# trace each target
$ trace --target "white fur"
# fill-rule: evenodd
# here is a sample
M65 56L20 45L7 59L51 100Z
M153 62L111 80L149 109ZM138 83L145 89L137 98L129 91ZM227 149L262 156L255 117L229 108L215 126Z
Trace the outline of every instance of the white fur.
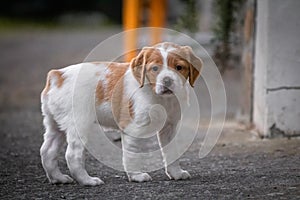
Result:
M57 156L64 143L67 142L66 159L71 174L74 179L81 184L94 186L104 183L99 178L89 176L84 166L84 146L76 133L72 118L72 102L73 92L74 87L82 93L85 94L85 91L91 91L90 84L100 81L105 87L106 83L106 74L111 72L106 67L106 63L96 67L94 64L85 63L67 67L59 70L63 73L64 83L59 89L56 83L55 77L50 81L51 85L50 89L47 94L41 96L42 110L44 118L43 122L45 127L44 142L40 150L43 166L50 182L55 183L68 183L74 180L67 175L62 174L58 167ZM151 134L156 134L159 129L162 130L157 134L163 155L166 169L166 173L170 179L185 179L190 177L189 173L180 168L178 161L170 164L170 156L163 148L171 139L176 127L177 123L180 119L180 108L174 95L170 95L162 96L154 94L151 88L146 82L143 88L139 89L139 85L129 68L124 77L124 95L134 100L134 119L124 130L125 134L122 134L123 162L124 168L127 173L129 181L143 182L152 180L148 173L143 173L135 167L141 162L128 152L138 152L141 147L131 136L140 137L147 137ZM187 94L181 79L176 73L167 67L167 54L171 49L164 49L163 46L159 48L164 60L164 68L157 77L157 84L156 93L160 93L160 86L164 77L169 76L174 80L173 90L177 93L179 98L187 98ZM96 110L97 117L100 125L109 128L118 128L113 116L111 109L112 106L110 102L103 102ZM99 76L95 76L85 82L75 85L77 75L81 76L80 70L90 69L93 72L98 72ZM87 103L83 94L79 98L73 100ZM165 107L162 110L160 106Z

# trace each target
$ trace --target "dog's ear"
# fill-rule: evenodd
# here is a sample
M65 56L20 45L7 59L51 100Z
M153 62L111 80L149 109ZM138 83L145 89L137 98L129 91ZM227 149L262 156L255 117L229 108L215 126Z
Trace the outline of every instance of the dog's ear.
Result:
M192 87L194 87L194 84L196 80L199 76L202 68L203 62L200 58L195 55L191 47L187 46L183 46L182 48L185 53L186 57L186 59L189 63L189 82Z
M144 85L146 69L147 54L148 54L150 48L148 47L144 47L141 51L136 57L131 60L130 65L132 72L136 80L139 82L140 86L141 87L145 86Z

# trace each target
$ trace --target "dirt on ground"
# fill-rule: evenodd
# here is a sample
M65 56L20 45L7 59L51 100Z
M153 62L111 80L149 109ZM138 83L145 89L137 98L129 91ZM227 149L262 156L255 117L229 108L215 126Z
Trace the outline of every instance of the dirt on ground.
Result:
M42 143L43 135L42 118L40 110L39 94L44 85L47 71L51 68L61 67L82 61L87 53L97 44L114 33L118 32L119 28L106 31L101 30L63 31L46 30L5 33L0 34L0 135L0 199L300 199L300 138L292 138L260 139L253 131L247 130L236 122L227 122L220 138L213 150L205 158L199 159L199 139L197 138L186 153L181 158L183 168L188 170L193 178L187 180L177 181L169 180L162 169L150 173L154 181L144 183L129 183L124 173L107 167L88 154L86 165L88 171L91 175L100 177L106 184L95 187L85 187L74 183L66 185L53 185L48 182L42 167L39 154L39 149ZM60 167L65 173L69 173L62 152L59 158Z

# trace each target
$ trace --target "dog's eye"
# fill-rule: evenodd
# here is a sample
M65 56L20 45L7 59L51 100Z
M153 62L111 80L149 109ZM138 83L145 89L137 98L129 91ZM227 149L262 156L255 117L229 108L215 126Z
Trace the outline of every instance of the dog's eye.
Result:
M156 72L156 70L157 72L159 68L158 67L158 66L154 66L153 65L152 70Z
M182 70L183 67L179 65L177 65L176 68L177 72L178 71Z

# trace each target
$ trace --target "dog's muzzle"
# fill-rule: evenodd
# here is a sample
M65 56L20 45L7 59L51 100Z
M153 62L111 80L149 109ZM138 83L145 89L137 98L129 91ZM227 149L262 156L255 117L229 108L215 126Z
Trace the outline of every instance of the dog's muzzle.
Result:
M172 89L174 84L174 80L171 78L167 76L168 77L164 77L162 81L163 85L162 84L161 88L162 86L161 95L168 94L173 94L173 93Z

